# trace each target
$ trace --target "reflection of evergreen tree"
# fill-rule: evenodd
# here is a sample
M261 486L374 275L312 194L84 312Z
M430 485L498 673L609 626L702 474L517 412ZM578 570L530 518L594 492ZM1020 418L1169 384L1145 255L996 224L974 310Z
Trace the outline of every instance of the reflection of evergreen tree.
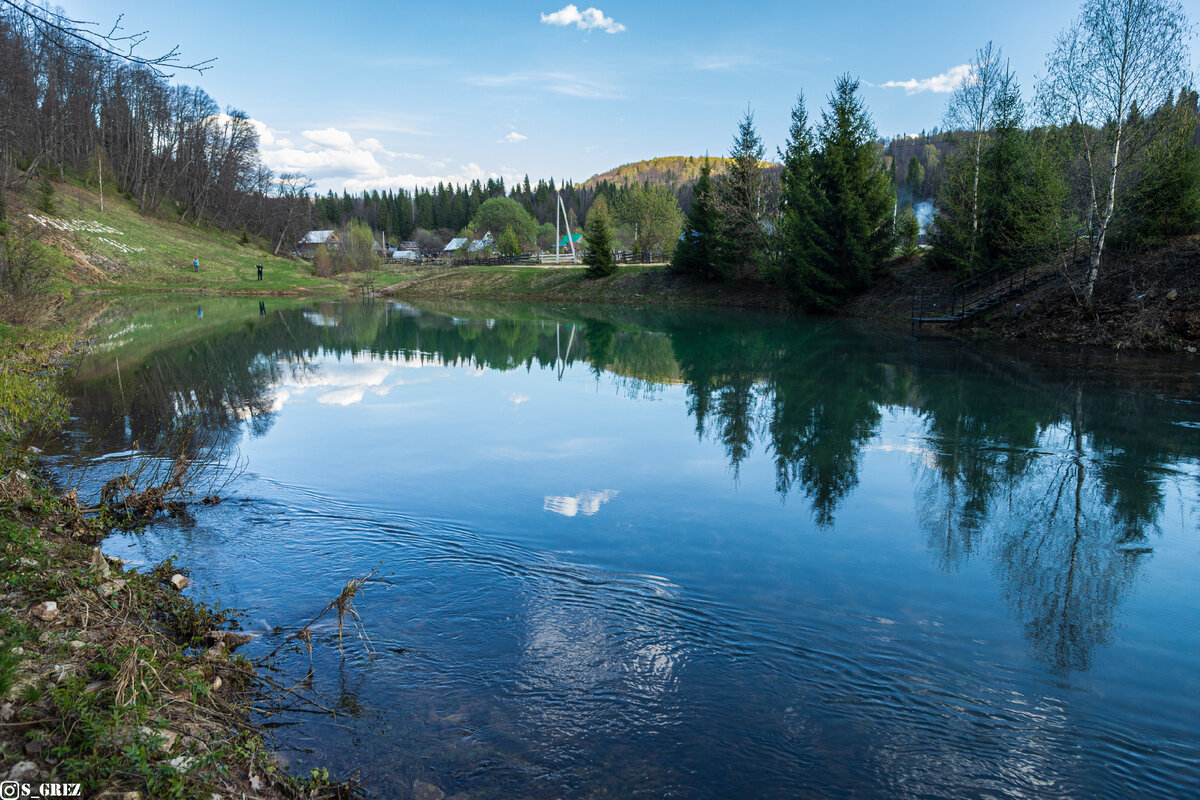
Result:
M789 342L772 377L769 429L776 470L776 490L785 497L799 483L810 501L816 521L824 527L832 524L836 507L858 484L857 474L862 448L875 434L880 417L879 406L883 400L882 372L870 359L844 359L845 349L855 344L837 335L831 325Z
M599 377L606 369L610 363L613 356L614 337L614 327L605 321L597 320L589 320L585 326L583 337L586 344L593 374Z
M723 445L734 474L752 451L756 429L761 431L764 447L776 458L776 489L784 497L801 485L821 526L831 524L836 506L854 489L862 447L873 436L880 417L878 406L882 399L882 370L869 360L845 357L861 344L837 325L773 324L750 328L727 321L723 326L713 321L699 330L672 330L672 339L688 389L689 411L695 418L698 437L707 431Z

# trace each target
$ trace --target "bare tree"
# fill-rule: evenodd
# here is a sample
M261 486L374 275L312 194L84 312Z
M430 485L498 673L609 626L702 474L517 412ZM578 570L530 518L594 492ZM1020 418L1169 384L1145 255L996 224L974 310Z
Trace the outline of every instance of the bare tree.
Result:
M296 225L307 227L311 216L311 204L307 192L316 185L308 176L298 173L285 173L279 176L276 184L280 205L279 235L273 253L278 256L284 242L290 237L293 242L299 230Z
M215 58L188 64L181 61L178 44L165 53L147 56L137 52L137 48L146 42L148 31L126 33L121 24L124 15L119 15L107 33L95 22L74 19L25 0L0 0L0 5L8 6L28 18L39 34L73 56L89 57L96 51L121 59L129 63L146 67L160 77L171 77L170 69L178 69L202 72L213 65Z
M1083 300L1089 306L1101 266L1107 232L1115 214L1119 173L1138 147L1144 146L1152 128L1131 125L1134 110L1158 107L1189 81L1187 40L1191 32L1182 5L1175 0L1087 0L1074 26L1062 32L1048 58L1046 76L1039 89L1039 103L1048 122L1072 127L1087 175L1088 211L1091 233L1090 262L1083 291ZM1146 136L1130 136L1134 131L1146 131Z
M990 41L977 51L967 74L952 95L945 117L945 126L948 130L966 135L973 174L970 200L971 222L968 265L974 269L977 257L979 229L979 192L981 163L984 143L989 131L994 127L995 102L1006 72L1001 63L1001 50Z

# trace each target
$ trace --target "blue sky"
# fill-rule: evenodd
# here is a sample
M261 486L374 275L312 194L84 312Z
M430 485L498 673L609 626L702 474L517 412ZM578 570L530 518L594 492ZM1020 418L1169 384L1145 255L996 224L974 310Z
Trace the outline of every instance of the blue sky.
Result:
M852 0L837 2L652 3L612 0L579 3L549 2L265 2L217 0L188 5L151 0L60 0L69 16L110 24L122 12L126 28L151 31L143 52L158 52L178 43L186 59L217 59L203 76L180 72L174 80L202 86L223 106L241 109L260 123L264 161L278 172L299 169L318 181L318 189L386 189L499 176L582 180L618 165L656 156L724 154L743 111L750 108L770 154L783 145L793 99L803 90L815 117L838 75L847 72L863 81L863 94L881 135L914 132L941 124L951 75L989 38L1004 48L1028 97L1056 35L1078 13L1078 2L929 2L922 4ZM1197 0L1184 3L1195 20Z

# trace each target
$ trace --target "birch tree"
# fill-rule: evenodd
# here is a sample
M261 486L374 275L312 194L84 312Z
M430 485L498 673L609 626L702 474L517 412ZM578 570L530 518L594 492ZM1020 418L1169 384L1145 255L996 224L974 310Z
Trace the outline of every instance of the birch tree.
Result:
M1191 31L1181 4L1175 0L1087 0L1075 24L1060 34L1046 64L1047 73L1039 89L1039 101L1048 123L1071 127L1086 174L1087 210L1090 226L1090 257L1082 296L1088 306L1100 273L1106 237L1117 210L1118 179L1126 163L1152 136L1153 127L1130 125L1133 110L1157 108L1189 81L1187 41Z
M985 139L993 126L996 97L1005 73L1001 65L1001 51L990 42L977 51L967 74L951 96L945 119L945 126L950 130L959 132L966 137L972 175L969 200L971 215L968 266L971 270L976 266L979 232L979 200L980 170Z

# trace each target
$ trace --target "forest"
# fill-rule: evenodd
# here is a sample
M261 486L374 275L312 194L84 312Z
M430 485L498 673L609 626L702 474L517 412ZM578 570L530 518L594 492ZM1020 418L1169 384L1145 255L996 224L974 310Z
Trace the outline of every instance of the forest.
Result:
M1075 23L1060 34L1032 97L1026 97L1001 48L990 41L975 53L968 72L950 98L941 133L883 143L879 139L856 78L840 76L815 126L802 94L795 105L777 187L757 167L765 149L748 112L733 139L730 168L720 177L701 170L674 265L678 270L715 279L775 283L808 309L832 309L871 286L897 259L921 255L921 227L911 204L929 200L937 212L928 228L928 265L960 277L1037 265L1062 271L1082 304L1088 307L1106 265L1122 255L1200 230L1200 114L1189 68L1188 20L1180 4L1172 2L1121 3L1113 0L1086 0Z

